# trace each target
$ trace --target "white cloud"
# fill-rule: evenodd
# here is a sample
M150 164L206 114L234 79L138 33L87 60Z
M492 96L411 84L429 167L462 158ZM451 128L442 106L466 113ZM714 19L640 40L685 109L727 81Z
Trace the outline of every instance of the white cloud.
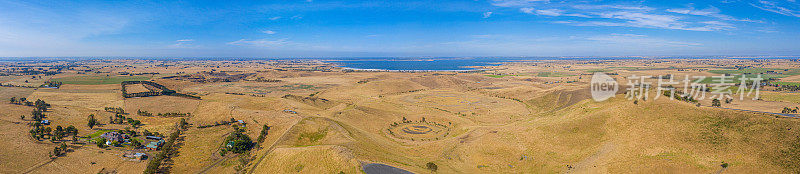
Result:
M262 33L268 34L272 35L270 34L276 34L277 32L270 30L263 30Z
M708 8L704 9L696 9L693 7L689 6L688 8L672 9L667 9L666 11L674 13L690 15L703 16L717 18L723 20L735 21L752 22L758 22L762 23L762 21L756 21L748 19L738 19L728 15L721 14L721 11L717 8L713 6L709 6Z
M283 18L280 16L277 16L268 18L270 20L277 20Z
M286 40L288 39L269 40L265 39L249 40L245 39L241 39L239 40L226 43L229 45L245 46L266 47L278 47L285 46L290 44L292 43Z
M529 7L523 7L525 8L520 8L520 11L524 13L531 14L535 14L534 11L536 9Z
M492 17L490 16L494 13L492 12L484 12L482 18L487 18Z
M512 1L504 1L494 0L493 5L504 7L518 8L523 13L543 16L560 17L578 17L587 19L576 21L554 21L552 22L580 26L609 26L664 29L699 31L713 31L732 30L738 27L725 21L762 22L748 19L740 19L727 15L721 14L721 10L713 6L703 9L696 9L690 6L686 8L668 9L661 11L656 8L640 5L601 5L589 4L589 2L578 2L566 3L566 1L553 2L547 1L528 1L524 0Z
M193 48L198 47L191 43L195 41L196 40L190 39L182 39L174 41L177 43L168 46L168 48Z
M540 15L553 16L561 16L563 12L563 10L555 9L548 9L546 10L536 10L536 14Z
M714 31L735 29L735 27L731 24L719 21L711 21L701 22L697 24L693 24L679 20L680 18L676 16L668 15L651 14L647 13L622 11L624 12L609 12L598 14L602 18L627 20L625 22L615 22L593 21L577 24L583 26L625 26L629 27L652 28L683 30L696 31Z
M751 3L750 5L763 10L783 15L788 16L800 17L800 10L794 10L780 4L783 4L775 1L759 0L759 4L755 4ZM789 1L789 3L797 3L794 1Z
M532 5L533 3L540 2L549 2L549 0L492 0L491 4L495 6L506 7L510 7L523 6Z
M639 6L619 5L596 5L580 4L578 5L573 5L572 8L584 10L598 10L607 9L628 10L650 11L654 10L655 9L650 7L644 6Z
M494 36L495 35L485 34L483 35L471 35L471 37L476 38L490 38Z
M674 16L668 15L662 15L643 13L637 12L619 11L621 12L606 12L599 14L600 17L605 18L621 19L626 20L631 26L642 27L664 28L675 29L683 28L683 24L677 21L679 18Z
M629 34L611 34L609 35L603 35L593 36L585 38L586 40L599 42L605 44L618 44L635 45L645 47L683 47L700 46L703 44L691 42L673 41L656 38L652 38L645 35Z

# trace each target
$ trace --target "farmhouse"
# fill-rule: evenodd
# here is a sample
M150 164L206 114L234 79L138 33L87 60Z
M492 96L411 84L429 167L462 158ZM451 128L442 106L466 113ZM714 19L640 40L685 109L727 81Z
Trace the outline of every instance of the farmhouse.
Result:
M130 137L130 136L113 131L111 132L102 133L100 137L104 138L110 142L116 141L119 142L127 142L127 139L131 138Z
M155 141L151 142L146 145L146 149L150 151L156 151L160 149L160 148L164 143L164 141L162 140L158 140L160 141Z

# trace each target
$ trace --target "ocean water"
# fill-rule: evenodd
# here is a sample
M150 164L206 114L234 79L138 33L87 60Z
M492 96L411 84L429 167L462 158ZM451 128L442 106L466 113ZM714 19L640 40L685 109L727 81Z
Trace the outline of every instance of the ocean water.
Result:
M426 60L359 60L325 61L327 62L336 64L341 67L357 69L393 70L420 70L443 71L452 71L477 70L472 66L493 66L503 61L499 60L473 59L441 60Z

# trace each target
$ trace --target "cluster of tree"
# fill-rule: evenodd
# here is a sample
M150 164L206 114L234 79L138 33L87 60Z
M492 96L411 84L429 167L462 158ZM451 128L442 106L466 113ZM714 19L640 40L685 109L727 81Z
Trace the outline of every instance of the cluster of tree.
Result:
M38 75L42 74L47 76L48 75L54 75L60 73L60 70L56 71L48 71L41 69L43 70L28 69L26 68L20 71L14 71L14 73L25 75Z
M176 112L172 113L158 113L155 115L162 117L187 117L191 116L191 113L185 113ZM153 116L154 114L147 111L145 111L137 110L137 115L144 116Z
M196 99L200 99L200 97L186 94L177 93L176 91L168 89L168 88L160 84L154 82L148 81L123 81L121 90L123 97L127 98L136 97L145 97L152 96L167 95L174 96L191 98ZM152 90L147 92L131 93L127 93L126 89L126 85L130 85L133 84L140 84L152 86L153 90L149 87L147 88ZM154 91L154 89L162 90L160 92Z
M234 166L234 170L238 172L236 173L245 173L246 170L249 163L255 159L255 157L251 155L249 151L247 151L247 152L240 154L238 160L236 160L240 163L236 166Z
M38 87L32 86L24 86L20 85L6 84L0 84L0 86L7 87L12 87L27 88L36 88Z
M225 148L222 150L224 155L225 151L229 151L235 153L243 153L250 150L253 146L254 145L251 139L248 135L244 134L244 129L240 129L236 128L233 133L231 133L228 137L227 136L223 142L224 142Z
M262 77L258 77L255 79L251 81L262 82L281 82L281 80L277 79L269 79Z
M133 119L133 118L126 117L123 115L118 113L113 117L109 116L109 122L112 124L125 124L125 123L129 124L135 128L137 128L142 125L141 122L141 121Z
M55 147L52 153L50 153L50 157L53 158L55 157L56 158L65 154L68 150L68 148L66 144L62 142L60 146Z
M44 87L59 88L62 84L62 82L54 81L46 81L45 83L40 86L40 87Z
M11 99L10 97L10 103L13 104L29 106L34 106L36 110L38 110L41 112L46 112L48 107L50 107L50 104L49 104L44 101L40 99L37 99L34 103L26 99L28 98L21 98L17 99L16 97L12 97Z
M157 116L166 117L187 117L191 116L191 113L183 113L178 112L174 113L158 113Z
M663 92L663 95L668 97L672 97L680 101L695 103L698 101L692 97L691 95L686 95L681 91L675 91L674 94L669 90Z
M237 95L246 95L248 94L241 93L237 93L227 92L224 94ZM265 97L265 95L249 94L249 96L260 97Z
M434 172L436 172L438 170L438 166L434 163L432 162L428 162L427 164L426 162L426 167L430 170Z
M17 99L16 97L12 97L11 99L10 97L10 103L13 104L21 105L32 106L33 104L33 102L27 101L27 99L23 97L24 98L21 98Z
M144 116L153 116L153 114L147 111L145 111L137 110L137 115Z
M61 126L57 126L54 131L50 126L45 126L37 122L33 124L33 128L29 132L34 139L38 140L43 139L45 135L49 136L51 142L59 141L68 136L72 136L73 141L77 140L78 131L75 127L71 125L65 128Z
M138 97L144 97L155 96L159 96L163 93L159 92L147 91L149 92L128 93L123 92L123 97L127 98Z
M178 121L178 126L180 129L184 129L184 130L188 128L189 125L185 118L181 118L179 122Z
M87 126L91 128L89 129L93 129L94 126L98 124L97 119L95 119L94 114L90 114L88 117L88 121Z
M32 118L33 120L38 122L39 121L43 120L45 118L45 114L41 111L37 109L35 109L30 113L32 114ZM22 118L24 118L23 116Z
M777 90L782 91L800 91L800 85L777 85L779 86Z
M104 109L105 111L114 113L119 114L125 114L125 112L123 108L119 107L105 107Z
M163 134L162 134L158 132L151 132L147 130L143 130L145 131L142 131L142 135L147 136L154 136L163 137Z
M105 148L106 146L106 144L105 144L107 140L104 138L100 138L96 140L96 143L97 147L101 148Z
M402 117L402 123L411 123L412 121L407 119L405 118L407 117Z
M138 140L134 139L131 139L130 142L132 147L135 148L139 148L143 146L143 143Z
M152 174L160 172L158 171L161 165L162 161L176 154L177 154L177 149L174 145L176 140L179 136L181 132L181 130L176 130L176 131L172 133L166 142L162 147L162 152L154 156L150 161L147 166L145 171L143 172L146 174Z
M43 138L44 138L45 135L51 135L52 130L50 127L46 127L41 124L37 122L35 122L34 124L33 122L33 127L29 132L34 139L39 140Z
M259 145L264 142L265 139L268 134L268 132L270 129L270 128L267 124L263 125L262 129L259 136L257 138L257 144L259 144Z
M721 104L720 100L715 98L715 99L712 100L712 106L715 107L720 107L721 105Z
M232 118L230 118L230 121L225 120L217 122L215 122L214 124L206 125L202 125L196 127L198 128L205 128L217 126L224 125L228 125L233 123L237 121L236 120Z
M423 117L422 116L421 121L417 121L423 123L427 123L442 127L448 127L447 125L441 124L437 122L431 121L427 121L425 117ZM401 123L394 122L389 126L397 126L401 124L402 123L410 123L414 121L409 120L404 117L403 116ZM448 122L449 125L453 124L450 122Z
M798 113L798 109L799 111L800 109L799 107L795 107L794 109L788 107L784 107L781 113L788 114L794 114Z
M70 125L65 128L63 128L60 126L56 126L56 128L54 132L53 137L52 136L51 140L60 140L67 136L71 135L73 138L73 140L77 140L78 131L74 126ZM56 139L52 139L53 138L55 138Z

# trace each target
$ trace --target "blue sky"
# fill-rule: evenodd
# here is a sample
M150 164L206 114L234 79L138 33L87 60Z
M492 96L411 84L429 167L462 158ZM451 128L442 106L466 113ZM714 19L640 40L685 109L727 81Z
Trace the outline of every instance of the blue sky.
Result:
M497 0L429 1L401 0L379 2L363 1L290 0L225 2L221 1L12 1L0 0L0 57L55 56L88 56L279 57L466 56L618 56L641 55L800 55L800 3L795 0L720 0L698 1L671 0L655 1L620 1Z

